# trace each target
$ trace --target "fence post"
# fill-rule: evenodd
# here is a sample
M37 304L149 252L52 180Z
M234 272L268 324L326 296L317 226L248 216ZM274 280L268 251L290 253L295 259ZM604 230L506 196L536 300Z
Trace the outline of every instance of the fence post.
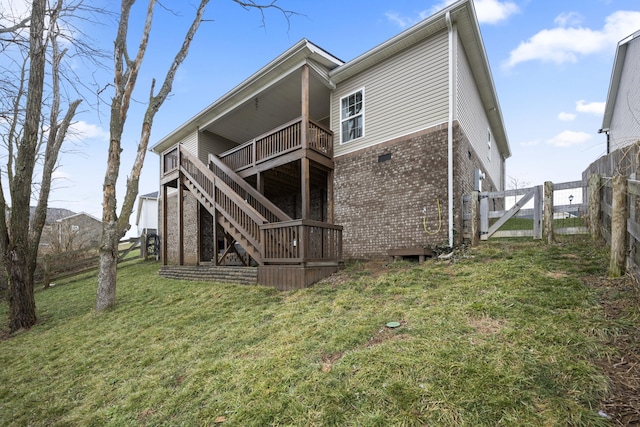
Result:
M602 238L601 227L601 214L600 216L601 208L601 184L600 175L594 174L589 177L588 197L589 209L589 228L592 239L596 240Z
M146 230L145 232L141 234L139 238L140 240L140 257L147 261L148 257L147 239L147 235Z
M44 267L43 288L46 288L45 289L50 287L51 279L51 258L49 254L44 255Z
M471 224L471 246L477 246L479 242L480 238L480 233L479 198L479 191L473 191L471 195L470 207L471 213L470 226Z
M611 220L611 255L609 271L609 277L621 277L625 272L627 248L626 242L627 232L627 178L621 175L616 175L612 177L613 190Z
M533 238L539 240L543 238L542 231L543 202L543 186L536 186L534 196L534 211L533 218L534 216L533 233Z
M543 236L547 244L552 244L555 240L553 226L553 216L554 211L553 200L553 183L547 180L544 184L544 191L543 214Z
M488 240L489 220L488 216L489 214L489 198L485 196L480 198L480 240Z

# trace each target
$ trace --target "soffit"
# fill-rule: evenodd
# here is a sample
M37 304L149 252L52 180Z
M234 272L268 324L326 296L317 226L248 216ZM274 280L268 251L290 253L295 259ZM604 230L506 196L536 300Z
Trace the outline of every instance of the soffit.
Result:
M211 131L219 120L233 117L246 123L238 123L221 127L225 137L234 134L230 127L235 126L239 130L244 129L249 133L251 127L261 128L264 121L254 123L255 115L247 115L257 96L260 105L271 105L270 118L279 113L282 117L289 115L295 106L299 112L291 118L300 116L300 103L283 107L285 100L300 97L301 87L298 69L305 63L313 64L310 81L311 96L322 92L321 86L329 87L331 83L327 80L329 70L343 63L304 38L243 82L227 93L154 145L150 150L159 153L178 142L198 129L206 129ZM230 140L244 139L247 135L240 132ZM272 91L271 86L280 86L280 91ZM264 95L265 101L272 100L271 104L259 100ZM278 102L278 96L282 97ZM277 124L282 124L285 120Z

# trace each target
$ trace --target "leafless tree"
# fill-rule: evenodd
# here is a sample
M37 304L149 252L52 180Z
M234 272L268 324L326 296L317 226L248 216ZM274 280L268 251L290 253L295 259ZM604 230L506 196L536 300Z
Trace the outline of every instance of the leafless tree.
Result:
M63 74L63 61L69 52L68 48L62 48L62 40L71 36L65 30L63 16L68 17L79 10L83 0L70 1L58 0L32 0L29 16L4 27L0 27L0 43L4 51L12 51L15 68L6 67L3 71L5 78L0 88L3 96L2 121L2 140L5 150L6 166L0 176L0 263L8 284L9 318L9 328L11 332L29 328L36 323L35 301L33 291L33 274L35 270L39 244L45 222L53 172L58 162L58 156L81 100L66 97L70 92L62 81L70 77ZM5 193L2 179L6 179L9 195ZM30 206L32 200L36 200L35 211L31 213ZM39 178L36 183L33 177L37 174ZM62 103L67 104L64 114Z
M115 44L114 58L115 62L114 86L115 90L111 106L110 137L107 165L103 187L103 231L100 249L100 260L96 306L96 311L101 311L113 307L116 301L116 283L118 244L130 227L129 220L138 191L138 183L149 141L151 129L155 115L170 93L175 75L179 67L187 56L190 44L198 29L209 0L201 0L193 20L157 94L155 92L155 79L151 84L148 103L141 126L140 140L132 169L128 175L124 200L118 216L116 198L116 184L118 179L121 161L121 140L132 95L147 48L156 0L149 0L143 32L135 56L128 55L127 42L131 8L136 0L122 0L121 12ZM283 14L288 21L294 12L286 10L276 4L277 0L268 0L263 3L252 0L232 0L245 9L257 9L261 14L263 26L265 17L264 12L268 9L275 9Z

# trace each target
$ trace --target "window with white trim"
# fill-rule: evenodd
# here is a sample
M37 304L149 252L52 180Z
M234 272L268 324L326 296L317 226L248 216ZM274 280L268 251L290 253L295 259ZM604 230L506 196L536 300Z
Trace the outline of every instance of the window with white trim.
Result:
M341 144L361 137L364 135L364 89L361 89L353 93L342 98L340 102L341 106Z

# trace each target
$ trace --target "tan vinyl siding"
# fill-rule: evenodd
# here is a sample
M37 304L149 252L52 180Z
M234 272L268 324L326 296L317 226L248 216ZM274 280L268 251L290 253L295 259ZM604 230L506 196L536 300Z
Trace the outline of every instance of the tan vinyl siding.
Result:
M491 127L478 90L462 45L458 44L456 63L457 67L456 74L457 101L455 114L461 128L465 134L484 167L484 171L495 184L501 183L502 158L499 152L495 139L495 132ZM491 129L491 153L489 157L488 149L488 133Z
M199 154L198 153L198 132L199 131L195 130L179 142L189 151L189 152L195 155Z
M626 54L625 59L613 112L610 128L610 151L631 145L640 139L640 90L640 38L636 38L629 43Z
M238 146L234 142L220 136L209 132L199 132L198 137L198 158L206 164L208 164L208 157L209 153L217 155Z
M446 32L442 32L339 84L332 94L331 107L331 127L335 134L335 156L342 155L424 129L428 128L446 121L448 116L448 45ZM341 144L340 137L340 98L364 88L364 137Z

